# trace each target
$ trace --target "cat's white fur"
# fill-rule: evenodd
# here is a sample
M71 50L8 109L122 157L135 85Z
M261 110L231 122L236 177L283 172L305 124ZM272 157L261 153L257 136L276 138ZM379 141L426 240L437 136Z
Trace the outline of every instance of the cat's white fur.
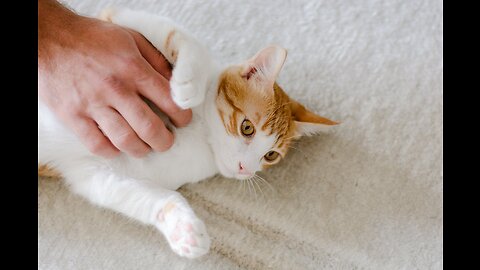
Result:
M258 130L252 142L248 145L234 137L227 135L215 105L215 100L219 75L222 68L214 62L205 48L183 30L166 18L138 11L108 9L102 16L112 22L135 30L143 34L174 66L171 82L172 97L180 107L193 109L193 119L187 127L175 130L175 141L171 149L163 153L153 152L144 158L140 159L123 154L114 159L105 159L91 154L70 130L64 127L52 112L38 98L38 164L47 164L62 173L66 182L74 192L86 198L94 204L114 210L144 223L156 226L165 236L171 247L177 254L190 258L198 257L208 252L211 243L204 224L194 213L184 198L175 190L184 184L196 182L214 175L219 172L228 177L242 179L246 176L238 174L239 161L252 172L261 170L261 158L269 151L274 143L275 137ZM282 65L285 58L284 49L276 48L278 58ZM175 33L168 48L164 48L165 40L173 30ZM172 48L177 51L176 62L172 54ZM280 67L275 67L277 73Z

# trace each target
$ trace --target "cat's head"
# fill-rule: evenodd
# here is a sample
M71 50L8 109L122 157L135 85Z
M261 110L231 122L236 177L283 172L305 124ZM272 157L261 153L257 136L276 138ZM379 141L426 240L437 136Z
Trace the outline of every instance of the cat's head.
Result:
M275 81L276 78L282 67L286 57L286 50L277 46L269 46L242 64L228 67L220 76L216 101L217 112L223 125L218 125L220 129L225 129L214 135L213 146L216 162L222 175L239 179L246 179L252 177L255 172L260 171L277 163L286 156L290 146L294 140L304 135L310 135L337 124L308 110L302 105L289 97Z

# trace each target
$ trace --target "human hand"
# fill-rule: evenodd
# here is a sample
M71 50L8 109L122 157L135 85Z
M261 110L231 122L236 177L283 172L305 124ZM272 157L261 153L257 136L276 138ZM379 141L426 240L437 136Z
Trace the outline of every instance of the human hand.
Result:
M74 132L92 153L106 157L114 157L121 151L137 157L145 156L150 150L165 151L173 144L173 135L161 120L141 98L144 97L150 100L162 111L167 114L176 126L181 127L189 123L192 116L191 110L181 110L173 101L170 94L169 81L171 74L170 65L160 53L139 33L110 23L77 15L54 1L39 0L38 70L39 74L39 96L64 124Z

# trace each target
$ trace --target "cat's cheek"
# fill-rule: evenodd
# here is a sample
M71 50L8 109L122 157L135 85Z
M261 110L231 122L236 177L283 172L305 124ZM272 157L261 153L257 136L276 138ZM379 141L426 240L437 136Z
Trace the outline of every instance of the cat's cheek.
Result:
M229 178L233 178L234 176L234 175L231 170L229 170L226 166L220 159L216 159L216 163L219 171L222 176Z

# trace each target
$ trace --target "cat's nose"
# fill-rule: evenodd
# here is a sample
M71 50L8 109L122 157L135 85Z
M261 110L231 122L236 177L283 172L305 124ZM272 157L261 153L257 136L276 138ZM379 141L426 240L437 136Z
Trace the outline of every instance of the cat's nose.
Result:
M251 175L251 171L250 173L240 161L239 164L239 174L247 175Z

